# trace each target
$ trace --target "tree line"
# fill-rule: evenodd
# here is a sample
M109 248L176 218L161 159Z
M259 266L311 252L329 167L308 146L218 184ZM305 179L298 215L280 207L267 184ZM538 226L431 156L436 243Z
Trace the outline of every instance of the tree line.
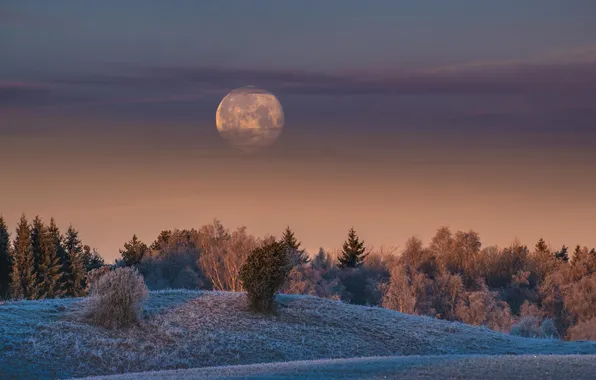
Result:
M291 268L288 279L281 289L283 293L308 294L357 304L380 306L411 314L430 316L528 336L554 336L573 339L596 339L596 250L583 247L551 249L542 238L531 248L516 240L507 247L482 246L479 234L473 230L452 232L448 227L439 228L427 246L417 238L409 239L402 250L366 247L354 229L350 230L341 250L335 254L322 249L311 259L305 254L289 226L278 240L291 248ZM272 236L257 238L247 233L243 226L231 232L216 220L198 229L162 231L151 245L147 246L135 236L122 249L119 264L138 267L150 289L173 288L193 288L234 291L243 290L239 272L251 251L277 240Z
M40 217L36 216L30 223L23 213L16 227L13 240L4 218L0 215L0 299L26 299L31 300L48 298L69 297L77 297L85 295L87 286L86 281L87 273L96 268L104 266L104 261L98 253L87 245L83 245L77 230L70 225L65 234L61 233L54 219L51 217L49 224L44 223Z
M120 249L120 256L113 265L105 266L99 255L82 244L75 229L70 227L63 237L52 220L46 227L37 216L30 225L23 215L11 242L4 220L0 220L0 296L28 299L84 295L93 274L116 267L136 267L150 290L180 288L231 291L244 291L240 272L250 253L261 247L278 242L289 248L290 272L281 289L282 293L306 294L358 304L385 307L409 314L424 315L481 326L527 336L555 336L572 339L596 339L596 250L583 247L551 249L542 238L531 248L516 240L507 247L483 246L479 235L474 230L452 232L448 227L439 228L427 246L417 238L409 239L402 250L366 247L352 227L340 251L331 253L322 249L310 258L288 226L278 240L273 236L255 237L242 226L231 231L216 220L197 229L177 229L161 231L153 242L147 245L135 235Z

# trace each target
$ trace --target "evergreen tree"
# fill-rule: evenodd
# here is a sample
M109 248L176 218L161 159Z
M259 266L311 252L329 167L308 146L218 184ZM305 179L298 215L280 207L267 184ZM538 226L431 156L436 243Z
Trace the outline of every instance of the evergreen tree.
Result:
M63 292L66 292L68 285L68 277L66 274L67 272L68 256L64 247L64 240L62 235L56 223L54 218L50 218L50 223L48 228L48 232L51 237L52 242L56 249L56 254L59 260L61 267L61 271L62 275L60 279L60 286Z
M297 241L293 232L289 227L290 226L287 226L282 236L281 241L284 244L290 248L297 249L300 247L301 243Z
M124 250L119 250L123 261L126 266L135 266L140 263L143 257L148 253L149 249L146 244L139 240L136 235L133 235L132 239L128 242L124 244Z
M85 267L85 272L88 272L88 269L87 269L90 262L92 253L91 251L91 247L88 245L84 245L83 248L82 258L83 264L84 269Z
M61 280L63 276L62 266L57 255L57 249L52 235L48 227L42 225L39 231L40 255L37 274L38 286L38 297L42 299L47 298L55 298L63 295L62 284Z
M545 239L540 238L538 242L535 247L535 251L538 252L546 252L548 251L548 247L544 240Z
M83 254L83 262L85 269L87 273L93 270L104 266L105 264L104 260L99 254L96 249L92 249L87 244L83 248L84 253Z
M24 213L20 219L16 231L13 254L13 267L11 279L12 296L16 299L35 299L37 295L37 285L31 241L31 229Z
M348 240L343 244L341 256L337 259L339 260L338 266L343 269L346 268L353 268L360 267L363 263L364 258L369 254L365 253L364 241L360 241L353 227L349 230Z
M8 231L8 228L3 217L0 214L0 298L5 299L9 297L10 286L11 264L10 239L10 235Z
M287 226L283 234L280 242L289 248L289 257L290 261L293 266L301 264L307 264L310 260L306 252L299 248L301 244L296 238L292 230Z
M158 252L163 252L163 251L166 247L173 233L169 230L164 230L162 231L161 231L156 240L151 244L150 249L151 251Z
M31 225L31 250L33 254L34 263L34 267L35 273L37 273L40 261L41 261L42 253L41 243L44 225L40 217L36 216L33 221Z
M569 260L568 251L567 253L568 249L564 244L560 251L555 252L555 258L564 262L568 262Z
M53 242L54 246L56 247L57 257L59 258L61 265L65 266L67 259L67 254L63 244L63 237L60 232L58 227L55 222L54 218L51 218L48 230Z
M83 282L86 275L83 260L83 245L78 235L78 231L70 225L64 237L64 249L66 252L66 261L64 266L65 286L64 290L67 296L76 297L84 295L84 284Z

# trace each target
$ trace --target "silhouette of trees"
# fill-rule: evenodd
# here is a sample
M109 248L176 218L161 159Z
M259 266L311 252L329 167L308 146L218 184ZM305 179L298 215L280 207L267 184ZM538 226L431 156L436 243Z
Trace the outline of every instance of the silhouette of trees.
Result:
M126 266L134 266L138 265L146 254L148 253L149 249L146 244L139 240L135 233L131 240L124 244L124 249L119 251L121 255L123 264Z
M524 336L556 336L568 339L592 339L596 332L596 249L577 245L570 254L566 245L554 252L542 238L530 249L517 240L503 248L495 246L482 247L479 235L473 230L452 232L448 227L440 227L427 245L417 238L408 238L402 250L367 249L352 227L340 252L331 254L322 248L311 260L288 225L278 241L272 236L258 238L248 233L245 226L231 231L216 220L197 229L163 230L148 248L135 234L120 252L122 257L113 265L107 267L99 254L88 245L84 245L72 225L63 236L52 218L47 226L38 216L30 223L22 214L12 239L4 220L0 215L0 298L29 299L84 295L91 283L116 266L136 266L150 289L179 288L248 291L252 306L258 310L271 310L276 292L314 295L358 304L377 305L403 312L480 325Z
M364 242L359 240L354 228L350 228L348 236L348 240L344 242L342 249L341 255L338 259L338 265L341 269L350 268L356 268L361 266L366 256Z

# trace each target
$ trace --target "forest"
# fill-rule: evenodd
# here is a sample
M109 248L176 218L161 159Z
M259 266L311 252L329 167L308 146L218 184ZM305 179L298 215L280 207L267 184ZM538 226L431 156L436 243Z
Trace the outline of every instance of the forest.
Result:
M239 271L250 253L264 245L279 241L289 249L291 270L280 292L291 294L305 294L357 304L384 307L408 314L422 315L479 326L523 336L557 338L571 340L596 340L596 250L577 245L571 250L566 246L556 249L549 247L542 238L530 248L516 240L507 247L483 246L479 235L476 231L452 231L447 227L440 227L427 245L415 237L409 238L402 249L391 247L367 247L353 228L348 233L341 249L329 252L322 249L314 256L308 256L290 227L286 227L278 239L274 236L257 237L249 234L245 226L230 230L216 220L197 229L178 229L162 231L149 246L133 235L120 251L120 257L112 264L106 264L98 252L82 242L77 230L71 226L62 234L53 218L46 224L38 215L30 223L23 214L12 233L0 216L0 300L36 299L85 296L93 280L118 267L135 267L142 275L149 290L186 288L225 291L244 291Z

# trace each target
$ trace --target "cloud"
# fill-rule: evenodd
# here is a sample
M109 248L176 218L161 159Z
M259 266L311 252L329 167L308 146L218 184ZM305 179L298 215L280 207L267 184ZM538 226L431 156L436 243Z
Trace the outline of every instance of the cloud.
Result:
M293 94L327 94L331 95L352 94L536 94L547 92L578 92L583 93L596 90L596 60L588 62L558 63L523 63L509 62L461 65L456 69L452 67L430 70L405 72L398 75L356 76L291 71L226 69L206 67L188 68L176 67L144 68L136 69L133 73L105 74L61 79L60 82L70 84L112 86L116 88L133 88L154 91L177 91L200 88L217 92L225 91L238 87L253 85L278 93Z
M68 105L112 103L124 104L137 103L163 103L188 102L200 99L220 99L227 92L235 88L250 85L264 88L276 94L304 95L523 95L545 98L567 96L580 99L593 95L596 90L596 59L589 60L591 49L586 48L577 50L576 55L583 58L575 60L557 58L539 62L511 61L474 63L438 68L431 70L413 70L392 75L385 73L372 73L368 75L344 75L284 70L262 70L210 67L124 67L103 73L52 78L38 84L5 84L0 89L0 105L36 106L41 105Z
M48 106L57 105L75 102L82 102L91 101L95 97L88 95L76 91L49 83L40 83L9 81L0 81L0 107L17 107Z
M22 82L0 82L0 105L37 104L35 103L43 102L49 96L49 91L46 86Z

